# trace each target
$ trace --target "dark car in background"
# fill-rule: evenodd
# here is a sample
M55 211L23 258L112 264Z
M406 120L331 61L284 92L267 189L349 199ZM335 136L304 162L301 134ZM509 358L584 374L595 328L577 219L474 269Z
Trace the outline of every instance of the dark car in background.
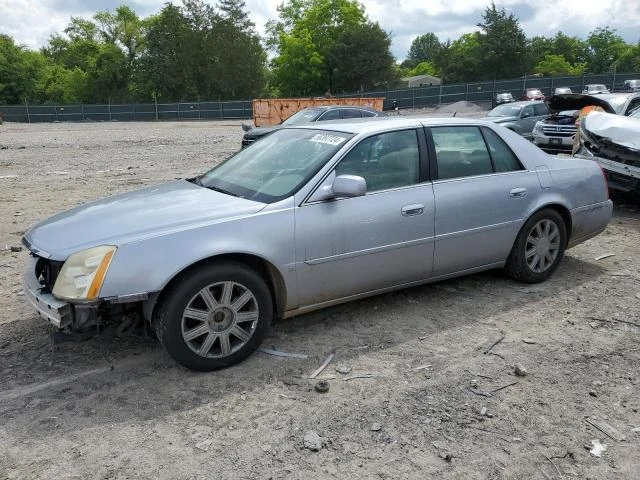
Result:
M534 127L538 120L548 117L551 113L550 109L544 102L538 101L518 101L500 105L490 111L484 119L503 126L525 137L530 138Z
M284 127L289 126L300 125L313 122L344 119L371 118L387 115L383 112L364 107L339 105L341 106L323 106L306 108L297 112L279 124L267 126L250 128L243 136L242 143L243 148L268 135Z
M544 100L545 96L541 90L537 88L527 88L523 93L521 99L522 100L526 100L530 101L537 100Z
M492 102L492 108L494 108L499 105L506 103L514 102L516 100L510 92L500 92L502 93L497 93Z

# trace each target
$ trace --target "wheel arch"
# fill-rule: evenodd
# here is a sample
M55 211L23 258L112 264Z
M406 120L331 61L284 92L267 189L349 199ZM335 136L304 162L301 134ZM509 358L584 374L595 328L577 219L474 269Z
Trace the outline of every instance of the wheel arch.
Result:
M527 220L540 211L546 209L550 209L554 210L559 213L563 220L566 228L566 243L568 246L572 231L572 219L571 214L568 208L560 203L554 202L540 206L531 212L523 224L526 223Z
M287 297L286 284L281 273L271 262L257 255L245 253L225 253L211 256L200 260L184 268L175 274L164 286L161 291L154 295L150 296L143 310L145 319L151 321L157 307L167 293L175 285L183 278L193 271L211 264L224 261L240 263L250 268L260 275L266 283L271 294L276 315L281 315L285 309Z

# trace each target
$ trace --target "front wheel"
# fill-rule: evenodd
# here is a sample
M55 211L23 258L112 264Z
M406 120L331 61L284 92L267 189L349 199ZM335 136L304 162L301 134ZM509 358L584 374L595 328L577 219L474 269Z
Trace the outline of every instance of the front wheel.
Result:
M266 283L257 273L240 263L227 262L219 264L207 264L188 274L169 290L161 301L154 316L157 334L166 351L180 364L192 370L209 371L233 365L248 357L260 344L267 332L273 316L272 299Z
M552 209L543 209L532 216L525 224L519 233L506 264L505 271L512 277L517 280L528 283L538 283L547 279L555 271L563 257L567 241L566 227L563 219L557 211Z

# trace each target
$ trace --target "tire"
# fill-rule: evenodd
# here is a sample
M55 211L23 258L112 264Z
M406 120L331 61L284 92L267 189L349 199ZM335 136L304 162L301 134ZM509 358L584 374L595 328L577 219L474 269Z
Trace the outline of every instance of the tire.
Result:
M519 281L527 283L539 283L550 277L557 268L563 257L567 242L566 226L562 217L556 210L547 208L537 212L531 217L527 221L520 231L505 266L505 270L509 276ZM541 240L545 242L539 245L534 243Z
M273 304L269 289L263 278L244 264L233 262L225 262L217 264L207 264L187 274L168 290L164 295L154 315L154 323L159 340L169 355L179 364L189 369L199 371L210 371L230 366L244 360L259 346L269 329L273 315Z

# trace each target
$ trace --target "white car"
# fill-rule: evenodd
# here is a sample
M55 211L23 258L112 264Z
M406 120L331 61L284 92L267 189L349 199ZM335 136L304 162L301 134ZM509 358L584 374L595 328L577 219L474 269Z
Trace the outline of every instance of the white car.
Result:
M610 93L610 90L603 84L589 84L584 86L582 93L592 95L590 94Z
M576 119L580 110L565 110L553 115L546 119L538 121L534 127L532 134L534 144L543 150L562 151L570 151L574 143L575 135L577 130L576 125Z

